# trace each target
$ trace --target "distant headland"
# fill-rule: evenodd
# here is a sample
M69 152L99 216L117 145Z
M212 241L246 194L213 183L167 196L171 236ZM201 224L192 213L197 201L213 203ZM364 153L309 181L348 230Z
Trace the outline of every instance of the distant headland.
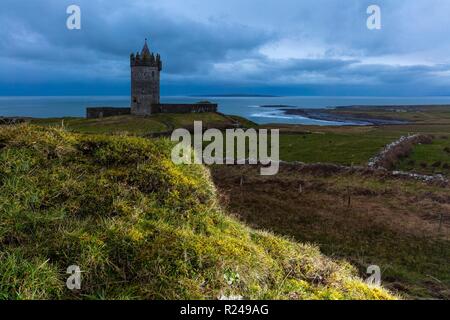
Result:
M260 94L236 94L230 93L232 94L216 94L198 95L189 95L189 97L270 97L276 98L281 96L276 95Z
M271 108L279 110L286 115L295 115L314 120L338 122L347 123L351 123L359 125L392 125L405 124L413 122L414 118L405 119L404 113L423 113L432 108L436 108L446 110L450 109L450 105L443 105L439 104L433 105L429 105L359 105L343 106L320 108L305 108L289 105L261 105L260 108Z

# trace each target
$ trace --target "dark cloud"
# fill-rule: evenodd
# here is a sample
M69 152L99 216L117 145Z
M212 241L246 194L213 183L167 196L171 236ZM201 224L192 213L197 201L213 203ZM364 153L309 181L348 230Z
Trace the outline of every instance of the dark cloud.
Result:
M145 37L149 38L151 49L161 53L164 63L163 85L180 92L179 87L194 90L193 82L206 91L214 91L223 86L247 88L254 87L276 90L283 86L293 88L317 86L323 92L334 91L323 88L348 86L379 87L378 93L389 92L390 88L399 87L414 94L418 85L429 89L425 92L438 92L450 84L450 45L446 38L450 29L446 14L450 8L450 3L437 0L419 0L412 2L377 1L382 9L382 31L369 31L366 27L366 8L372 1L354 0L344 2L340 0L282 1L230 0L226 2L215 0L172 0L160 1L80 0L76 1L46 0L33 1L17 0L2 0L0 46L0 94L7 94L12 86L43 88L47 85L62 93L75 83L82 88L89 87L94 93L96 88L86 84L96 83L102 93L110 85L112 93L128 90L129 72L128 53L141 49ZM72 31L66 29L66 7L71 4L78 4L82 10L82 30Z

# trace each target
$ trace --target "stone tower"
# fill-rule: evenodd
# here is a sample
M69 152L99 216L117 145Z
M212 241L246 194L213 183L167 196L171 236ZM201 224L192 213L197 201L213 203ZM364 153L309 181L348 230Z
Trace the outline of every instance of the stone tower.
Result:
M151 53L147 44L147 39L145 39L145 43L141 53L137 52L135 56L134 52L130 56L131 78L131 113L138 115L150 115L152 112L152 104L160 104L160 72L162 69L162 62L159 54L155 54Z

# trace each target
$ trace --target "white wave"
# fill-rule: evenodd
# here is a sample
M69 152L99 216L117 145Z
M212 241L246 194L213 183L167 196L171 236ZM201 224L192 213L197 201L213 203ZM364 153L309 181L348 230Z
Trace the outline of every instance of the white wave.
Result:
M289 116L277 114L269 113L255 113L250 115L253 117L268 118L291 119L297 119L295 118L302 119L306 119L308 118L293 116Z

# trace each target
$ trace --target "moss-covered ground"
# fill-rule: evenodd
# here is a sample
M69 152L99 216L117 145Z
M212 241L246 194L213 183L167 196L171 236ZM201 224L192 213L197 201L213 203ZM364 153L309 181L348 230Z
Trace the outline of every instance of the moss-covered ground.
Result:
M250 299L388 299L394 297L383 289L367 286L357 275L356 269L346 262L325 257L315 245L303 244L268 232L252 229L225 213L218 203L218 196L207 169L199 165L174 165L170 159L171 143L165 139L146 139L137 137L76 134L59 128L47 128L30 125L0 126L0 297L4 299L215 299L223 295L238 295ZM71 291L66 288L67 267L78 264L82 271L81 290Z

